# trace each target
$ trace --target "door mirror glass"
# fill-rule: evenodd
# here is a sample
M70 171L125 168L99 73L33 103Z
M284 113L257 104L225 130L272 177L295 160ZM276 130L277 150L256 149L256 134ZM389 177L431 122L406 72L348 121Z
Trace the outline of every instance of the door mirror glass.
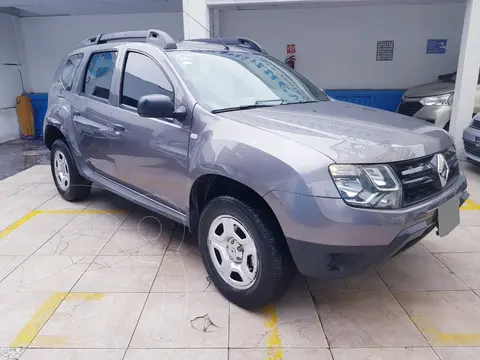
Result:
M168 96L159 94L152 94L150 95L146 95L141 97L138 103L137 110L139 115L143 117L162 118L171 118L175 117L174 112L174 105L172 101Z

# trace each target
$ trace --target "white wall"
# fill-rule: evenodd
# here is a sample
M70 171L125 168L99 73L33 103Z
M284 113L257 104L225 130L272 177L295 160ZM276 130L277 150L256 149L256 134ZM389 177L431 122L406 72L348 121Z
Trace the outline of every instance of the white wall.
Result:
M18 122L16 112L16 97L22 94L22 84L20 71L22 71L19 52L19 40L16 28L18 18L5 14L0 14L0 143L20 138Z
M226 11L221 14L220 32L222 36L242 36L251 38L261 43L270 54L282 60L286 59L286 44L295 43L297 48L296 68L319 86L326 89L369 89L404 88L435 80L438 75L456 71L465 9L465 3L431 5L405 5L332 7L277 10L260 10ZM387 62L376 62L376 46L378 40L395 40L394 60ZM447 53L443 55L433 54L426 54L427 39L448 39Z
M183 22L182 13L139 14L125 15L101 15L69 16L21 18L21 26L25 41L25 51L29 77L28 91L37 92L48 92L54 73L61 59L78 45L83 39L102 33L135 30L144 30L154 28L166 31L175 39L183 39Z

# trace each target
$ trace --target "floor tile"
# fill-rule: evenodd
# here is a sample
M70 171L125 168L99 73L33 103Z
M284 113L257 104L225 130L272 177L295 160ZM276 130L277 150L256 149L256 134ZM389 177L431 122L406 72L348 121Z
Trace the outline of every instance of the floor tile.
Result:
M480 289L480 253L462 253L458 254L452 253L450 254L437 254L438 259L447 267L462 281L469 287L473 289Z
M268 359L295 360L331 360L332 358L328 349L310 348L305 348L301 349L295 348L286 348L282 349L231 349L229 352L229 360L264 360Z
M125 220L128 215L128 212L123 212L123 210L113 210L114 212L107 210L90 208L90 210L97 210L104 211L104 213L91 214L87 212L79 215L65 227L65 230L71 231L74 230L117 230ZM89 208L84 209L88 210Z
M480 226L480 220L479 211L477 210L461 210L460 213L460 225L465 226Z
M372 269L355 276L353 276L342 279L323 279L307 278L308 285L312 292L313 293L330 290L382 290L389 291L383 281L374 269Z
M172 234L172 230L165 229L161 236L157 233L153 233L149 230L145 229L132 229L128 230L119 230L114 234L112 238L101 252L101 255L164 255Z
M43 348L94 348L123 349L127 347L145 302L147 294L99 294L71 293L67 297L53 314L32 343L32 347Z
M378 269L379 274L393 292L400 291L440 290L463 290L468 288L437 259L432 254L402 254L382 264Z
M93 259L93 257L67 256L33 256L28 259L0 283L0 291L45 291L60 292L69 291L87 268Z
M122 360L125 350L109 349L27 349L21 358L21 360Z
M226 349L129 349L126 354L124 360L228 360L228 353Z
M478 238L468 231L468 228L473 228L460 226L455 229L452 233L445 237L441 238L432 233L422 240L422 244L432 253L442 253L465 252L480 252L480 238Z
M402 254L429 254L430 252L423 244L423 239L422 241L412 246L403 252Z
M435 351L438 355L441 360L476 360L480 359L480 347L434 347Z
M0 321L0 346L7 346L15 340L17 336L30 321L35 314L45 301L50 297L51 293L49 292L37 292L33 293L27 292L0 292L0 317L3 321Z
M20 221L22 222L19 227L10 232L4 237L0 239L0 255L29 255L33 253L42 246L76 216L75 214L39 214L35 216L29 215L31 216Z
M153 286L152 292L193 292L216 291L216 287L212 284L204 267L201 257L197 255L166 255L163 260Z
M73 291L84 292L149 292L162 259L160 256L98 256L83 275L76 285Z
M228 331L229 303L219 294L215 292L206 292L204 293L188 293L182 294L154 293L150 294L131 343L131 348L217 348L221 347L226 348L228 344Z
M36 252L36 255L55 255L78 256L97 255L114 234L116 230L61 230Z
M17 210L24 210L31 211L35 209L54 197L58 194L58 192L55 187L47 184L37 184L34 186L30 186L24 189L12 196L7 198L2 201L2 206L0 212L0 216L10 211Z
M433 346L480 346L480 299L476 294L471 291L432 291L430 292L402 292L397 294L397 298L408 313L417 326Z
M70 202L63 199L59 193L55 196L47 201L38 208L40 210L69 210L73 209L78 210L82 210L86 208L91 202L88 196L85 200L80 201Z
M0 281L11 272L25 260L27 258L24 256L0 256Z
M315 304L328 340L331 347L381 347L426 346L425 340L399 304L390 293L381 291L345 291L341 292L322 292L314 294Z
M298 279L285 295L274 304L267 307L262 311L250 312L231 304L230 311L230 348L267 348L273 340L281 339L281 347L327 347L326 338L319 320L311 297L303 279Z
M149 230L153 233L157 234L161 234L167 230L171 230L175 229L176 225L174 221L152 212L145 209L139 209L132 212L127 218L120 228L120 229L139 230Z
M432 349L427 347L425 348L379 348L375 349L371 348L369 349L365 348L347 349L332 349L333 356L334 360L387 360L385 359L394 360L440 360Z
M198 239L191 234L188 229L181 226L175 230L168 247L167 252L169 254L200 254L198 243Z

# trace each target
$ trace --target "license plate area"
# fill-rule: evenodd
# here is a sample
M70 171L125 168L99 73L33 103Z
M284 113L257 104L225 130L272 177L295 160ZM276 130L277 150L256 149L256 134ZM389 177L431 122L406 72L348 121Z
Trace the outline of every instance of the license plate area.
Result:
M444 237L451 233L460 223L460 212L459 208L460 204L460 201L458 197L454 197L443 204L438 208L437 212L438 230L438 234L440 237Z

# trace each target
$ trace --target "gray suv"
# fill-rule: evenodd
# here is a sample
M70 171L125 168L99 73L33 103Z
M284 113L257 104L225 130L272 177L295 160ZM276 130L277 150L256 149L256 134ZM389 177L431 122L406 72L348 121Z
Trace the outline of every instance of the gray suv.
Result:
M418 120L389 112L332 100L304 77L270 56L256 43L247 39L204 39L176 42L161 30L98 35L87 40L61 62L51 88L44 132L45 145L51 150L52 174L59 193L68 201L80 200L89 195L91 181L125 198L185 225L197 238L204 264L212 281L226 298L244 308L258 308L274 300L286 291L297 271L305 275L323 278L339 278L358 273L407 249L436 228L440 237L447 234L459 224L459 207L468 196L466 180L461 170L452 138L443 130Z

